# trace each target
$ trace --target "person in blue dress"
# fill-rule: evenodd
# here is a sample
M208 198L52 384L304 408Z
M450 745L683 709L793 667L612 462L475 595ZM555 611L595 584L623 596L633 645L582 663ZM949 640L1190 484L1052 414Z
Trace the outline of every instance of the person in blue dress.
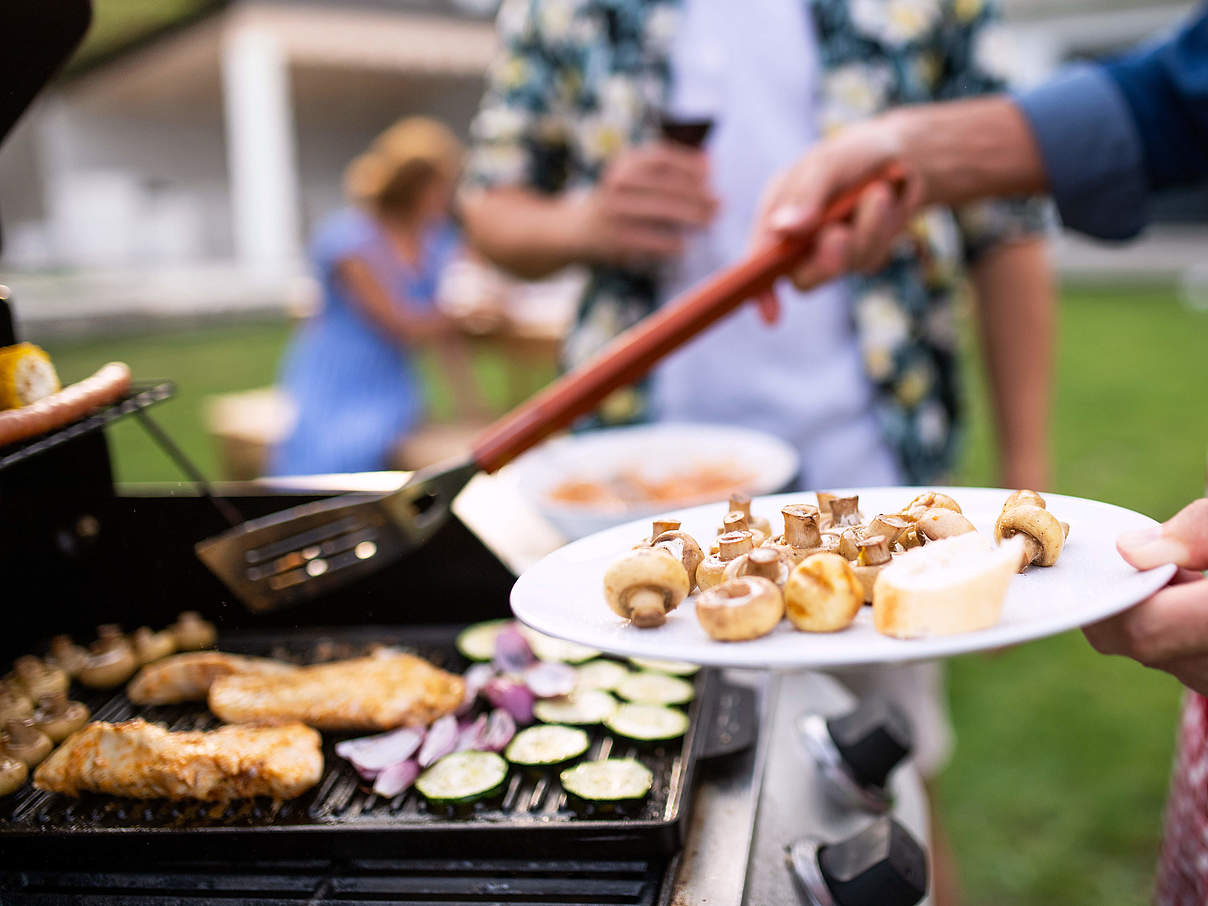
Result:
M443 343L452 336L450 322L435 307L439 275L458 252L459 238L449 219L449 204L460 164L461 148L453 134L441 124L425 118L405 118L383 133L345 170L345 191L351 205L328 218L317 230L308 252L322 292L322 309L301 327L285 353L279 384L297 409L293 430L274 451L270 469L275 475L365 471L389 468L394 449L422 418L424 394L411 360L417 347Z

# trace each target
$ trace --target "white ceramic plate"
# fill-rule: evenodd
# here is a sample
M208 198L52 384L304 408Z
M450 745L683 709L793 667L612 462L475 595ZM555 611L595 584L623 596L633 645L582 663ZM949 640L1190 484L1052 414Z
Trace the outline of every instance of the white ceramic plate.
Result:
M693 598L689 598L657 629L637 629L613 613L602 597L602 578L609 564L650 531L646 520L628 523L573 542L546 557L522 575L512 590L511 605L518 618L543 633L595 647L612 654L682 660L711 665L756 668L827 668L942 658L1041 638L1106 618L1137 603L1165 585L1174 573L1173 565L1139 573L1119 557L1114 542L1119 533L1155 524L1149 517L1109 504L1055 494L1045 495L1049 510L1071 525L1070 538L1055 567L1033 568L1013 579L999 624L988 629L959 635L900 640L878 634L872 627L871 608L865 606L852 626L833 635L796 632L786 620L770 635L748 642L728 643L709 639L695 618ZM1008 491L996 489L943 488L959 502L968 518L989 538ZM860 510L867 516L898 511L923 488L874 488L839 492L860 494ZM686 530L703 542L713 537L726 505L717 503L675 512ZM780 525L779 508L790 502L815 502L809 493L756 498L751 511Z
M563 503L550 498L550 491L569 478L610 481L624 470L635 470L647 478L658 478L694 467L733 464L734 470L754 476L745 490L752 495L775 493L790 485L798 470L798 457L793 447L777 437L758 431L730 426L684 423L662 423L585 432L556 438L525 454L505 470L540 513L569 539L581 538L631 520L652 516L669 508L667 504L604 508ZM675 502L672 507L690 506L700 499Z

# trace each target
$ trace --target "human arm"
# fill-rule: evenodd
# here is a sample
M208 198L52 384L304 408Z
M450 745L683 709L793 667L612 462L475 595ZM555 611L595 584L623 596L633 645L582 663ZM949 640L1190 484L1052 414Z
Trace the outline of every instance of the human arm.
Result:
M448 330L448 320L441 315L418 311L396 301L378 280L368 262L357 256L349 256L336 264L336 278L342 284L351 303L376 329L396 342L411 345L444 335Z
M1055 289L1045 241L1038 237L1020 241L1002 243L984 252L972 267L971 273L977 305L980 336L998 438L1000 483L1005 487L1042 489L1049 486L1048 430L1055 306Z
M1143 570L1172 562L1180 568L1169 585L1140 604L1114 617L1085 628L1084 632L1093 647L1101 653L1127 656L1147 666L1167 672L1195 691L1208 696L1208 621L1203 617L1208 611L1208 579L1203 575L1208 566L1208 498L1193 502L1164 524L1144 531L1121 536L1117 542L1118 551L1133 566Z

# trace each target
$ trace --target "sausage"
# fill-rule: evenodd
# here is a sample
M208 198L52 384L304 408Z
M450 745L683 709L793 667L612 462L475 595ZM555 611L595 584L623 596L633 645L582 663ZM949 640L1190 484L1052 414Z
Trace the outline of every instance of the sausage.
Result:
M131 371L125 363L111 361L89 377L27 406L0 412L0 447L33 437L64 426L99 407L116 401L128 391L131 381Z

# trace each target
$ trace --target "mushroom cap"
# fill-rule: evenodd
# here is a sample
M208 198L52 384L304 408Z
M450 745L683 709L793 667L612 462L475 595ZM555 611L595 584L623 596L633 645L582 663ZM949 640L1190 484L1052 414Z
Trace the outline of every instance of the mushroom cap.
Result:
M1051 566L1056 562L1064 547L1065 533L1059 520L1049 510L1030 504L1023 504L1004 511L1000 516L995 526L995 540L1001 542L1018 534L1030 536L1039 544L1041 550L1033 561L1041 566Z
M737 531L735 532L728 532L718 537L719 551L718 555L722 562L732 560L755 548L753 534L748 531Z
M1028 504L1037 506L1041 508L1047 508L1045 500L1040 494L1033 490L1025 489L1019 489L1010 494L1004 503L1003 508L1004 511L1022 504Z
M689 593L688 575L682 563L665 548L645 548L631 551L613 563L606 572L604 578L604 594L609 606L619 615L627 619L632 617L632 598L640 592L656 592L661 595L664 613L676 608Z
M916 523L916 530L920 537L929 541L934 541L976 531L975 526L959 512L947 508L936 506L924 510L920 513Z
M696 584L696 572L704 558L704 554L699 544L694 537L687 533L679 530L669 530L652 539L651 547L664 549L679 559L687 574L690 588Z
M8 795L20 788L28 777L28 768L25 763L6 754L0 753L0 796Z
M933 491L927 491L916 496L907 506L903 514L908 518L917 519L918 515L930 508L938 507L951 510L957 513L962 513L962 509L956 501L950 496L941 492Z
M784 591L787 616L797 629L810 632L832 632L846 628L854 619L864 601L864 590L847 560L838 554L826 552L811 555L798 564L791 572Z
M725 564L724 576L725 580L751 576L765 578L782 588L788 577L789 565L785 558L783 549L776 546L765 546L757 548Z
M710 637L722 641L739 641L757 638L771 632L779 623L784 614L784 602L779 589L772 581L758 576L748 576L729 580L702 593L696 600L696 613L701 626Z

